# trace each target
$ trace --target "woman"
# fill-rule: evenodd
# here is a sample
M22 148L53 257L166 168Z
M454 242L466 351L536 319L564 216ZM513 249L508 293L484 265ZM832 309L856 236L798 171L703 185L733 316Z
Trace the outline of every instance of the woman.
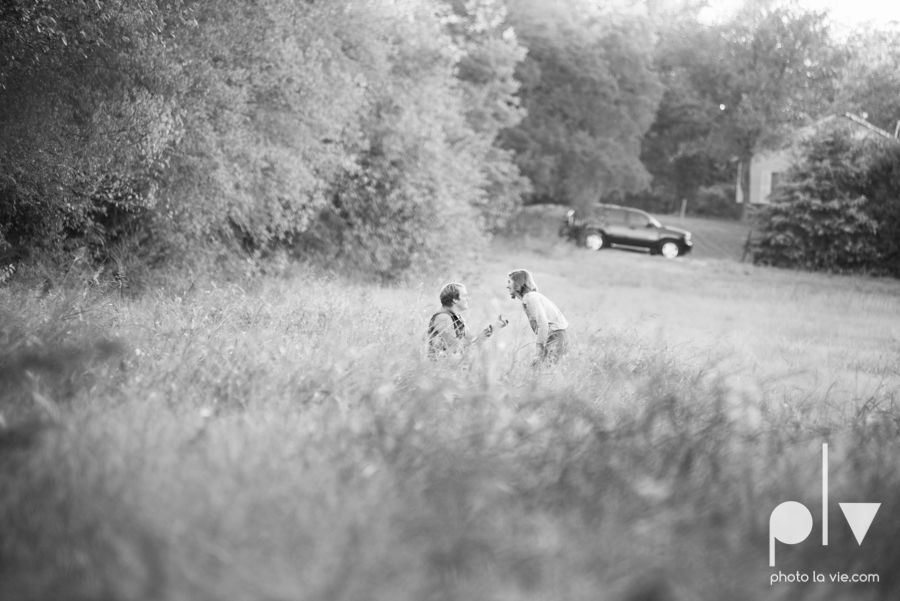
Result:
M507 289L513 299L521 300L532 329L537 336L536 343L537 347L534 364L546 361L554 363L564 354L568 351L569 344L566 329L569 324L559 309L552 302L539 292L531 273L526 270L516 270L509 273Z

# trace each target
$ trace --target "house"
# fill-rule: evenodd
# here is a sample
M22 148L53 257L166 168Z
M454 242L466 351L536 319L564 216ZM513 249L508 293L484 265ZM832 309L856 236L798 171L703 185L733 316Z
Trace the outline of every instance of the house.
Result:
M799 143L825 128L846 127L852 134L854 138L860 139L870 137L895 138L890 133L868 122L864 118L851 113L845 113L838 115L830 115L808 126L799 129L789 136L788 141L779 148L758 151L751 156L749 179L749 204L768 204L770 194L777 186L787 170L797 162L800 149ZM743 203L743 191L740 185L741 172L739 166L736 202Z

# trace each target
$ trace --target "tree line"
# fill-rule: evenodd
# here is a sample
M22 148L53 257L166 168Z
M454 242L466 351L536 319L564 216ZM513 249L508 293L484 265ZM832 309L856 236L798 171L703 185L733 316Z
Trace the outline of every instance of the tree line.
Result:
M274 0L201 2L197 0L9 0L0 9L0 252L6 257L59 254L82 248L97 261L138 257L144 262L180 260L201 248L237 249L258 254L276 248L368 270L386 279L477 253L525 202L576 204L620 196L656 209L685 196L710 198L712 212L730 210L724 201L737 163L785 129L836 108L866 109L874 123L890 129L898 108L897 43L888 33L836 41L824 15L789 3L748 0L732 19L711 24L700 18L703 3L690 0L544 2L540 0L349 0L345 2Z

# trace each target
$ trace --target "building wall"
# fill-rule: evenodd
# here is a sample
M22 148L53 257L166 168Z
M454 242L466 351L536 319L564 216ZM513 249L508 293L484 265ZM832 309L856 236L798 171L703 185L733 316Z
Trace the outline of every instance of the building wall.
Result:
M754 204L768 204L770 200L769 196L772 190L773 174L779 174L783 177L785 173L798 159L796 153L801 150L796 142L793 146L778 150L757 152L751 159L750 174L749 203ZM851 135L854 139L862 139L870 137L880 137L891 138L890 134L869 124L862 119L852 115L847 114L825 118L817 123L797 131L794 135L794 140L798 142L825 128L849 128Z
M768 204L772 186L773 174L784 174L795 162L792 149L786 149L765 153L757 153L752 157L751 162L749 180L749 203L754 204Z

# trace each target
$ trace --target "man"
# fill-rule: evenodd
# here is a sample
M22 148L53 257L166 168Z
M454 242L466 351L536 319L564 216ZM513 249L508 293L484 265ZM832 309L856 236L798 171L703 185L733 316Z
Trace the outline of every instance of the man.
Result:
M463 350L473 343L482 341L490 337L494 330L505 327L508 323L501 315L497 322L489 325L477 335L471 335L468 331L466 323L461 314L468 309L469 295L464 285L457 283L448 283L442 289L439 296L442 308L431 317L428 329L428 354L431 359L441 355L455 353Z

